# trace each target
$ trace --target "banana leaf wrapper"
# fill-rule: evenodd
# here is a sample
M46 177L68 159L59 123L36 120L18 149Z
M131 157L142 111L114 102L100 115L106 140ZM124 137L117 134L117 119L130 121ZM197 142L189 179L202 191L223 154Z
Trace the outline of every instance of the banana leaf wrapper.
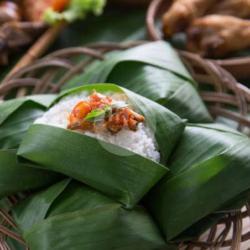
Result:
M35 168L30 164L26 164L18 163L16 154L16 150L1 150L0 153L0 198L23 191L28 191L48 186L56 181L60 178L58 174L52 173L44 170L40 170Z
M181 140L169 163L169 167L171 171L171 176L163 178L147 197L146 202L147 206L157 221L167 239L172 240L181 235L181 238L188 237L198 231L198 227L205 230L211 223L215 223L221 215L218 216L218 211L232 208L243 204L242 202L246 201L246 193L249 194L250 184L250 140L246 136L220 125L188 125ZM212 214L212 218L205 218Z
M186 230L182 232L179 236L174 239L177 242L189 241L194 239L200 237L201 234L208 230L213 226L214 226L219 223L217 222L220 220L224 218L225 218L225 213L228 212L229 214L230 210L232 212L241 210L244 205L246 205L246 201L248 201L250 196L250 190L247 190L241 194L236 197L235 199L231 200L225 205L218 210L208 216L207 216L196 223Z
M127 150L118 146L72 131L42 124L36 124L32 125L25 137L18 151L18 155L26 159L36 163L44 169L55 171L74 178L102 192L130 208L134 206L167 172L168 170L164 165L183 132L185 123L176 115L162 106L123 88L110 84L97 84L82 87L67 91L61 95L57 101L66 96L82 92L90 93L94 90L101 93L111 92L112 93L122 93L126 95L136 111L145 116L147 125L154 133L159 149L161 156L161 164Z
M70 81L65 88L69 88L91 83L102 82L119 83L119 85L157 102L166 107L181 117L189 120L189 122L211 122L212 119L198 93L196 88L196 84L182 63L178 55L168 43L160 41L146 44L121 52L113 52L106 55L104 61L98 61L91 64L84 73L77 76Z
M55 98L55 95L38 95L34 96L30 96L13 100L6 101L0 104L0 198L20 192L41 188L51 184L61 178L60 175L43 170L35 169L32 164L23 164L18 162L16 154L16 149L28 128L34 121L36 119L42 115L46 109L52 102Z
M0 104L0 149L10 149L17 148L21 140L31 124L39 117L40 117L49 106L55 98L55 95L35 95L6 101Z
M12 212L19 229L28 245L30 250L45 250L84 249L88 250L105 249L103 250L118 249L130 250L137 249L145 250L164 249L177 249L174 247L168 247L154 223L145 210L141 207L136 207L133 211L125 210L120 205L109 198L86 186L78 182L66 179L35 195L19 204Z

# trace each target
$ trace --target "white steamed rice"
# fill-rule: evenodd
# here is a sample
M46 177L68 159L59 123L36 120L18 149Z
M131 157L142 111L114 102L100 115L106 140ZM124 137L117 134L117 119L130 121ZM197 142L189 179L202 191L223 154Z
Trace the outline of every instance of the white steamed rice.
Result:
M108 131L103 132L98 134L89 132L85 132L84 134L119 146L127 149L131 151L155 161L158 162L160 161L160 154L157 150L157 144L154 137L153 133L144 124L140 123L138 127L137 131L132 131L128 129L124 129L117 133L118 134L113 135ZM62 99L49 110L40 118L35 121L35 123L40 124L44 124L59 127L66 129L68 124L68 117L70 113L75 106L80 100L87 100L86 93L80 93L80 94L68 96ZM114 95L112 97L115 102L125 102L122 100L120 94L119 97Z

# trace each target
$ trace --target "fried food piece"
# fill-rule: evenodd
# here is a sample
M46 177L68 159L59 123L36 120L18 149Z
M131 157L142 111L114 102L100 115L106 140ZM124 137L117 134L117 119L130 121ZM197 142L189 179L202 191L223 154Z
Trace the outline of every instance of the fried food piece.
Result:
M178 32L185 30L194 19L203 15L212 5L212 4L216 2L215 0L175 0L168 11L164 14L163 19L163 30L166 37L169 37Z
M202 56L213 57L222 57L228 54L228 53L238 51L250 47L250 21L230 16L210 15L194 20L187 33L188 40L187 45L188 50L201 54Z
M236 17L245 18L250 17L250 0L225 0L221 1L218 1L214 6L209 12L209 13L235 16Z
M106 125L107 129L113 134L118 133L122 128L126 127L133 131L136 131L138 123L144 122L145 118L141 115L128 108L124 108L119 110L109 117L107 118Z
M82 121L89 112L91 112L92 108L90 103L85 101L81 101L76 105L72 111L69 116L69 124L68 128L71 129L78 129L81 127L82 123Z

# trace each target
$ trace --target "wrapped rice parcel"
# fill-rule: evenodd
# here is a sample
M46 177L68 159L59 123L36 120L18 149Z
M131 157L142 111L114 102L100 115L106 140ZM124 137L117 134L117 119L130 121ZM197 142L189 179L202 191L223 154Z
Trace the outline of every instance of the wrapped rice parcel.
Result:
M92 63L84 72L73 78L66 86L66 88L78 86L84 83L109 82L117 82L121 86L152 100L166 107L178 115L182 118L194 123L203 123L212 122L212 119L198 93L195 81L186 69L175 50L166 42L159 41L145 44L123 51L117 51L109 53L105 55L105 60Z
M23 201L12 210L12 214L19 229L24 239L30 250L57 250L72 249L76 250L80 249L91 250L101 249L105 250L116 249L133 250L137 249L146 250L173 250L177 248L168 247L151 218L143 208L138 206L134 210L130 211L123 209L120 204L114 201L100 193L78 182L70 180L64 180L39 193L38 193Z
M166 174L167 169L164 165L183 132L185 124L178 116L158 104L125 89L112 84L97 84L95 85L88 85L67 91L61 95L50 109L32 125L19 148L18 155L42 166L42 168L65 174L87 184L130 207L134 206L148 191L154 185Z
M170 160L169 165L172 175L162 179L159 183L149 194L146 200L147 206L155 217L165 236L169 240L180 238L185 238L193 235L202 229L204 230L223 216L228 209L239 208L243 205L250 190L250 140L247 136L223 126L216 124L207 125L203 124L191 125L190 123L186 128L182 138Z
M38 95L34 96L30 96L13 100L6 101L0 104L0 198L9 195L14 194L18 192L31 190L47 186L60 178L58 174L48 172L48 171L36 169L30 164L22 164L17 161L16 150L21 140L31 124L39 117L42 116L47 107L51 104L55 97L54 95Z

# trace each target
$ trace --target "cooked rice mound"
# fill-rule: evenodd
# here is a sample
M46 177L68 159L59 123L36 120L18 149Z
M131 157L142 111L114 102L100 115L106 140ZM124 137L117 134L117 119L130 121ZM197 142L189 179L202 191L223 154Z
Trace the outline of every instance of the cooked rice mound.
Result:
M129 150L133 152L148 158L159 163L160 159L160 154L157 149L157 144L154 135L146 125L145 123L139 123L136 131L131 130L127 128L124 128L117 133L113 134L108 131L100 131L96 133L89 131L83 132L84 134L112 144L114 144ZM35 121L35 123L40 124L44 124L58 127L62 128L67 129L68 125L68 118L73 109L80 101L84 101L88 99L85 91L81 93L72 95L66 97L62 99L49 110L40 118ZM127 103L127 99L125 95L117 94L108 95L113 98L113 102L122 103Z

